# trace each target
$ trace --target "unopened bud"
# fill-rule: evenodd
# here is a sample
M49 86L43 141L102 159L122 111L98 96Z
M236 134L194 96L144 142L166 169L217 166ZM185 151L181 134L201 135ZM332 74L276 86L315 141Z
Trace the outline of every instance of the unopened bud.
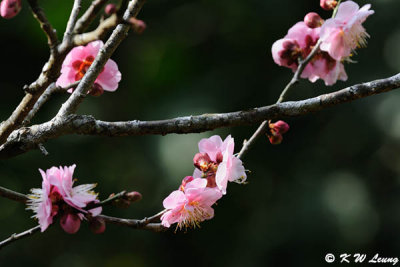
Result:
M132 18L129 19L129 23L130 22L135 33L140 34L142 34L146 28L147 27L145 22L132 17Z
M209 163L212 161L207 153L196 153L193 159L194 166L204 172L206 172L209 168Z
M275 133L282 134L286 133L289 129L290 128L288 124L285 122L281 120L278 121L274 123L270 123L270 126L271 130L275 132Z
M104 92L104 88L103 90L102 86L97 83L95 83L92 88L88 93L93 96L101 96Z
M104 14L111 15L113 14L116 13L117 9L115 4L108 4L108 6L107 4L104 11L106 13Z
M141 193L140 193L136 191L132 191L125 194L125 199L131 202L131 203L134 202L138 201L142 199L142 197Z
M276 145L281 143L283 139L283 136L280 134L270 134L272 135L268 135L269 140L271 144Z
M325 10L333 10L336 6L338 2L335 0L320 0L320 6Z
M75 233L79 230L81 222L79 216L74 213L64 213L60 220L60 224L64 231L70 234L74 234Z
M316 28L321 27L324 22L324 21L318 14L314 12L310 12L304 17L304 21L307 26L311 28Z
M95 217L89 220L89 229L95 234L100 234L104 232L106 228L106 224L104 220L104 219L96 217Z
M3 18L8 19L12 18L17 15L20 11L22 7L21 2L21 0L3 0L0 4L0 14Z

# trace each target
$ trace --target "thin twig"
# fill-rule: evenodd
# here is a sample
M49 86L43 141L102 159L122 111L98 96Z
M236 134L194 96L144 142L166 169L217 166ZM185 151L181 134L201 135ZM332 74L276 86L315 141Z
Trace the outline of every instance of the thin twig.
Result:
M81 4L82 0L74 0L74 2L71 13L69 19L67 23L66 32L65 30L64 36L63 43L70 44L72 43L73 32L77 21L78 20L78 16L81 8Z
M127 191L124 190L100 202L96 203L92 203L88 205L87 206L85 209L88 210L98 207L107 205L111 204L116 200L123 198L124 198L127 192Z
M299 82L300 77L306 66L315 55L318 52L321 42L320 39L307 57L306 59L300 61L298 68L290 81L286 86L280 95L276 103L278 104L284 101L287 97L288 92L293 86ZM255 142L257 139L265 134L268 127L268 122L264 120L261 124L253 134L249 140L245 140L241 149L237 157L242 159L245 154Z
M39 225L32 228L18 234L13 234L8 238L0 242L0 250L4 247L12 243L13 242L18 240L32 235L40 230L40 225Z
M74 30L75 33L82 33L93 21L96 17L97 15L102 9L107 2L109 0L94 0L89 7L81 17L80 17L76 23Z
M30 199L25 195L17 192L0 186L0 197L2 197L7 198L11 200L16 201L23 203L25 203Z
M58 40L56 32L51 25L42 9L39 7L38 2L37 0L28 0L28 2L31 8L32 12L34 16L38 21L48 40L48 44L52 53L56 53L56 48L58 44Z
M141 220L131 219L127 219L114 217L103 215L99 215L98 218L102 218L105 222L123 226L126 226L135 229L139 229L148 230L156 232L167 231L165 230L169 229L161 225L161 223L147 223L146 219Z
M49 86L47 88L37 101L34 106L25 118L21 125L25 126L28 125L31 121L32 119L40 109L51 97L54 93L61 92L65 92L70 89L76 87L79 83L81 81L77 81L65 87L60 87L53 83Z

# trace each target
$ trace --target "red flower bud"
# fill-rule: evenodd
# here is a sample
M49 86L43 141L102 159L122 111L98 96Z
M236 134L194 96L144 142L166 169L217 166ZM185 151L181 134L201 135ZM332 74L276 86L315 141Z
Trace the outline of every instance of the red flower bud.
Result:
M89 220L89 229L95 234L100 234L104 232L106 228L106 224L104 220L101 218L95 217Z
M22 7L21 4L21 0L3 0L0 4L0 14L3 18L8 19L12 18L17 15L20 11Z
M320 6L325 10L333 10L336 6L338 2L335 0L320 0Z
M125 194L126 199L131 202L135 202L141 200L142 198L142 197L141 193L140 193L136 191L132 191L130 192Z
M101 96L104 92L104 88L103 90L102 86L97 83L95 83L92 88L88 93L93 96Z
M130 18L129 21L130 22L135 33L140 34L142 34L146 28L147 26L145 22L141 20L135 19L137 18Z
M79 230L81 222L80 218L74 213L64 213L60 220L60 224L64 231L70 234L74 234L75 233Z
M281 143L283 139L282 135L280 134L271 134L273 135L269 135L268 137L271 144L276 145Z
M288 124L285 122L281 120L278 121L270 124L270 128L277 133L282 134L286 133L289 129L290 128Z
M304 17L304 21L307 26L311 28L316 28L321 27L324 22L324 21L318 14L314 12L310 12Z
M110 4L106 5L105 9L105 13L108 15L112 15L112 14L116 13L117 9L115 4Z

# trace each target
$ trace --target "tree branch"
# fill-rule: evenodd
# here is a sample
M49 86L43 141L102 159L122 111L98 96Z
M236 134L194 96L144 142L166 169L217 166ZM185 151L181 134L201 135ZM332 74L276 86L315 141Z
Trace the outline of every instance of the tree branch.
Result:
M180 117L172 119L156 121L140 121L108 122L97 120L91 116L71 115L63 118L57 117L45 123L17 130L12 133L5 144L0 147L0 158L8 158L36 148L39 143L43 143L50 139L53 139L63 135L72 134L109 136L161 135L175 133L179 134L204 132L218 128L245 125L250 125L267 120L304 115L313 112L329 107L352 101L372 95L383 93L400 87L400 73L391 77L355 85L346 88L332 93L322 95L305 100L285 102L273 105L241 111L227 113L213 114L206 114L195 116Z
M109 0L94 0L86 11L79 19L76 23L74 30L75 33L82 33L93 21L95 19L97 15L102 9L107 2Z
M290 89L296 84L300 81L300 77L305 68L310 61L315 55L318 51L321 44L320 38L317 43L310 53L305 59L300 61L298 68L290 81L281 93L276 103L278 104L284 102ZM237 156L239 159L243 157L252 146L258 138L265 134L268 127L268 122L264 120L250 138L249 140L244 140L243 145L240 151Z
M11 244L13 242L18 240L32 235L35 233L40 231L40 225L39 225L32 228L18 234L13 234L8 238L0 242L0 250L7 245Z
M46 89L37 101L34 106L25 118L21 125L25 126L28 125L31 121L32 119L44 104L50 99L52 95L58 92L65 92L69 89L76 87L79 83L81 81L75 81L77 82L73 83L66 87L60 87L53 83Z
M71 13L69 19L67 23L66 30L64 34L63 44L64 42L66 45L70 45L72 42L73 33L76 23L77 22L79 13L81 8L81 4L82 0L75 0L73 5Z
M76 89L70 97L62 106L57 115L57 116L62 117L70 114L76 111L79 105L83 100L87 93L89 88L92 86L97 77L100 73L108 60L119 45L126 36L130 28L130 24L118 24L105 44L100 50L94 61L89 68ZM130 17L135 17L140 10L146 0L133 0L129 2L128 7L125 12L123 18L126 22Z
M34 16L38 21L40 25L40 26L46 35L48 40L48 44L52 53L55 53L57 45L58 45L58 40L56 32L51 25L42 9L39 7L38 2L37 0L28 0L28 2L31 8L32 12Z
M11 190L0 186L0 197L2 197L7 198L11 200L16 201L23 203L26 203L28 199L29 198L25 195Z

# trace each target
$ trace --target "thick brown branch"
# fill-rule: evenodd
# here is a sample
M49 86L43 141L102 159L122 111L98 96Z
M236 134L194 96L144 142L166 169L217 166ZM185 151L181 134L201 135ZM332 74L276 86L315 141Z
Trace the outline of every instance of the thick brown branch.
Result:
M341 104L369 96L389 91L400 87L400 73L396 75L388 78L355 85L346 88L335 92L300 101L285 102L269 106L228 113L214 114L207 114L195 116L189 116L157 121L143 121L107 122L94 119L92 116L70 115L64 118L57 117L48 122L26 128L22 128L13 132L10 136L8 142L0 147L0 158L8 158L36 148L39 143L43 143L50 139L56 138L62 135L73 134L111 136L158 135L164 135L174 133L181 134L202 132L224 127L229 127L243 125L250 125L267 120L298 116L318 111L324 108Z

